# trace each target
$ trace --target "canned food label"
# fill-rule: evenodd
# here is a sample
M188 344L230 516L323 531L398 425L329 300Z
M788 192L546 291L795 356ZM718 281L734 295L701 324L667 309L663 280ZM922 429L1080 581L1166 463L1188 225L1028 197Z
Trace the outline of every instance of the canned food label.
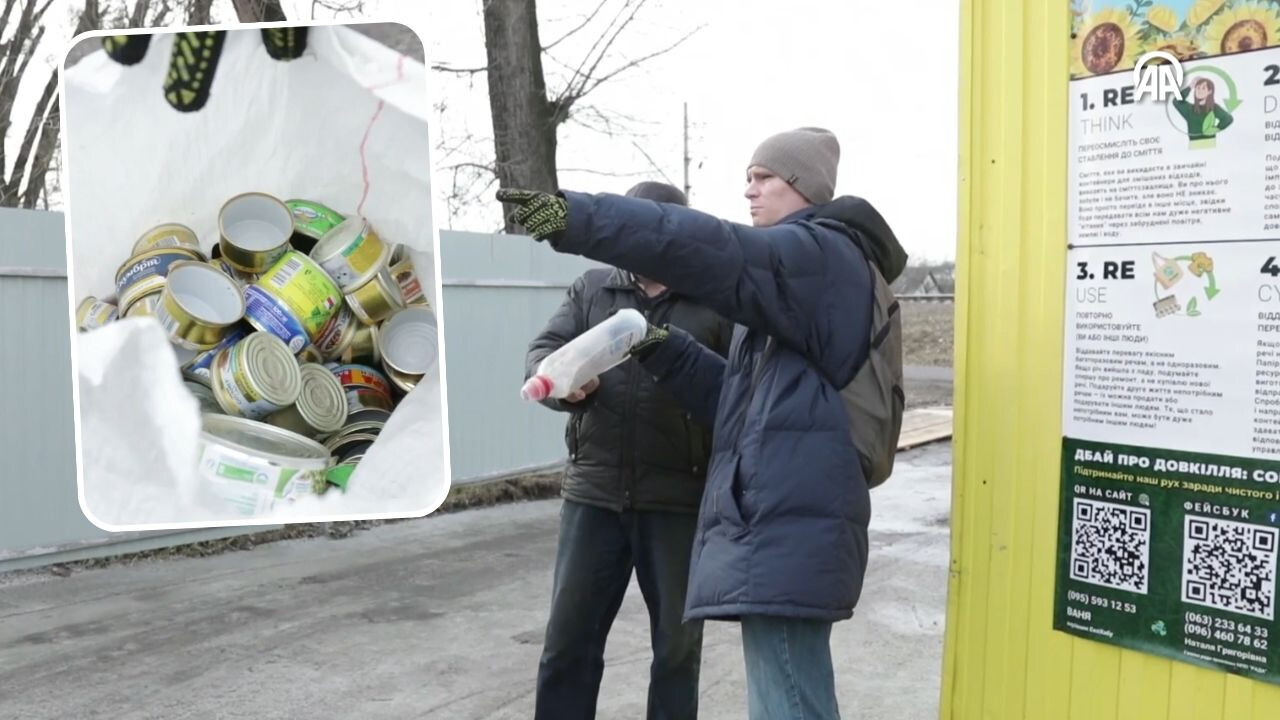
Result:
M317 203L296 200L286 202L293 216L295 229L317 239L342 222L345 218L331 209Z
M405 260L391 268L391 273L400 289L405 306L428 305L422 286L411 261Z
M194 379L199 382L208 383L210 379L210 369L216 356L225 349L229 348L247 336L247 332L241 325L235 325L215 348L199 354L182 368L183 375L189 379Z
M183 244L177 235L171 234L150 241L150 246L154 249L178 247Z
M200 460L201 475L209 485L211 490L239 515L246 516L260 515L269 511L273 504L281 470L265 461L221 446L204 444Z
M125 297L125 290L144 278L154 276L166 276L170 266L176 262L192 260L191 256L184 252L169 252L140 260L129 267L125 272L120 275L116 284L117 293L121 297Z
M349 414L364 409L379 409L391 411L393 405L390 396L367 387L351 387L346 389L346 393Z
M343 287L348 287L376 266L381 258L381 248L371 231L367 231L356 238L336 256L328 260L322 267ZM374 243L370 241L371 236L375 239Z
M162 301L157 303L154 312L154 316L161 325L172 342L176 338L181 325L180 321L173 317L165 303Z
M328 357L338 350L348 327L357 321L354 315L347 308L342 308L332 316L320 333L316 340L316 347L324 357Z
M81 325L86 331L100 328L118 319L117 307L99 300L94 302L87 308L81 321Z
M256 285L245 286L246 316L254 321L255 326L281 339L295 355L309 343L309 334L303 325L283 303Z
M239 348L232 346L225 354L219 362L217 370L220 374L220 381L225 391L243 417L254 420L260 420L282 408L260 397L253 386L252 382L244 369Z
M382 376L374 374L357 366L340 366L333 371L343 386L360 386L367 387L390 396L390 386Z
M282 300L287 307L291 309L305 330L309 339L317 336L336 310L341 300L341 294L331 278L320 268L303 261L300 256L289 257L272 267L260 282Z
M288 501L293 501L307 495L323 494L326 474L322 471L300 471L288 469L282 471L275 490L275 497Z

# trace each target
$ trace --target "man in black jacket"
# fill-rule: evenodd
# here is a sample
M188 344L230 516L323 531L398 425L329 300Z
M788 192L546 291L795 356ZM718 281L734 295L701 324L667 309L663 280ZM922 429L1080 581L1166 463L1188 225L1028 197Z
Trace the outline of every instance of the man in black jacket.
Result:
M696 718L702 630L701 620L682 624L692 544L710 451L710 429L699 425L633 360L628 360L562 400L545 401L550 408L571 413L565 434L570 457L563 481L563 504L551 610L537 682L536 718L562 720L594 717L607 634L621 604L634 567L649 611L653 652L648 700L648 719ZM712 312L647 279L619 269L591 269L576 280L559 310L529 346L525 378L532 375L543 358L621 308L637 309L653 323L680 327L723 356L727 351L733 326ZM670 185L645 181L628 191L628 196L686 206L684 194Z

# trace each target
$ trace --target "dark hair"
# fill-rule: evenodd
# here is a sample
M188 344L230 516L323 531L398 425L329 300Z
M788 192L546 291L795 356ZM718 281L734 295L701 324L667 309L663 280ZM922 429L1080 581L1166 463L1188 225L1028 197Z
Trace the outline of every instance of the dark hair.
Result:
M649 200L662 203L668 203L687 206L688 202L686 195L679 189L669 184L652 181L643 181L634 186L626 192L626 196L636 198Z

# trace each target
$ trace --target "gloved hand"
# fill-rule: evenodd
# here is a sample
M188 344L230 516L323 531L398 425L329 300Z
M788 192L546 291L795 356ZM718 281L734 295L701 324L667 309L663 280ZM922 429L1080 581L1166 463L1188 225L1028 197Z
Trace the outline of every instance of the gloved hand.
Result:
M664 327L660 327L650 324L644 337L630 348L629 355L640 360L647 358L663 342L669 337L669 331Z
M520 206L511 217L517 223L524 227L537 242L552 239L567 229L568 209L567 201L553 194L535 191L516 189L499 189L496 196L500 202L514 204Z

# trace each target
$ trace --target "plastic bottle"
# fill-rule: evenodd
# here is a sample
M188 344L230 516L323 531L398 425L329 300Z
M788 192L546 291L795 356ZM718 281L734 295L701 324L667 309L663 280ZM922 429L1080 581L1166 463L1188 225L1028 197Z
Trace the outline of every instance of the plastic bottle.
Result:
M648 323L642 314L633 309L623 309L544 358L536 372L522 387L521 395L525 400L540 401L549 398L563 399L591 379L625 361L629 350L646 335Z

